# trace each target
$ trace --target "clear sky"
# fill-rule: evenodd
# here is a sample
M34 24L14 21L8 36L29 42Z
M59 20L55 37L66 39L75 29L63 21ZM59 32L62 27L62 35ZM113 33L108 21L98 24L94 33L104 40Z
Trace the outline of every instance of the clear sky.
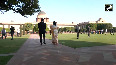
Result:
M116 27L116 17L115 19L116 15L116 0L39 0L39 3L42 11L46 12L46 13L52 23L52 21L57 21L58 23L62 22L60 23L64 22L62 23L69 23L73 22L78 23L91 21L95 21L99 19L100 18L102 18L108 22L114 24L112 25ZM36 14L32 16L30 16L27 18L24 17L19 14L13 13L11 12L13 11L9 11L9 12L4 13L6 14L0 14L0 22L10 21L9 22L12 20L15 22L31 22L36 21L36 18L38 13L34 13ZM113 11L111 12L106 12L105 9L105 4L113 4Z

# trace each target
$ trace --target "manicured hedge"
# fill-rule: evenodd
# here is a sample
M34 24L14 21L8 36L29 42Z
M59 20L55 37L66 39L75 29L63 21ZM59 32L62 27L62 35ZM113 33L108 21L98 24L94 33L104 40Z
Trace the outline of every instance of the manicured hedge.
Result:
M86 29L88 29L88 26L90 26L92 30L100 30L105 29L103 30L108 29L112 29L112 24L110 23L91 23L86 25Z

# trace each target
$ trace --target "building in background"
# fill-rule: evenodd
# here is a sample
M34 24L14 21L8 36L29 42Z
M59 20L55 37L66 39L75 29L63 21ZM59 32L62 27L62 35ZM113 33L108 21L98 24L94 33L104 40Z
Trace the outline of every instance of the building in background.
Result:
M79 23L78 25L80 28L81 29L87 28L86 27L86 25L92 23L109 23L107 22L102 18L100 18L96 21L91 21Z
M37 21L32 23L34 24L38 24L37 23L41 22L41 18L44 18L44 21L47 25L50 30L50 25L53 25L53 21L49 21L49 17L47 15L44 11L42 11L38 13L36 20ZM61 28L66 27L74 27L78 24L73 22L69 23L60 23L56 21L57 22L57 26L60 28L63 27Z
M36 21L32 22L5 22L7 23L0 22L0 27L9 28L12 26L16 27L15 28L15 30L22 28L20 26L25 24L26 23L32 23L34 25L39 23L40 21L41 23L41 18L44 18L44 22L46 23L48 28L50 29L50 25L53 25L53 21L49 21L49 17L47 15L44 11L40 11L37 16ZM79 23L72 22L70 23L61 23L60 21L60 23L56 21L57 22L57 26L60 28L69 27L75 27L76 29L77 23L81 30L82 29L86 28L86 25L90 23L108 23L102 18L100 18L96 21L91 21Z
M44 11L42 11L38 13L36 20L36 22L41 22L41 18L44 18L44 22L49 22L49 19Z

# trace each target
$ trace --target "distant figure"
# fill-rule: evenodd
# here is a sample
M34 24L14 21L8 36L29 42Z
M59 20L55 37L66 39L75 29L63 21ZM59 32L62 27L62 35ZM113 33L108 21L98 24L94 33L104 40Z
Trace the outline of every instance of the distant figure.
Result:
M10 30L11 30L10 34L11 32L11 38L12 36L11 40L13 40L14 30L15 30L13 26L11 26Z
M46 44L45 41L45 37L46 27L46 23L44 23L44 19L42 18L41 17L41 21L42 22L38 23L39 32L40 40L40 42L42 46L42 35L43 33L43 38L44 42L43 43Z
M53 25L50 26L50 27L52 34L52 43L55 45L59 44L58 43L58 26L57 28L56 23L57 22L53 21Z
M90 30L91 32L89 25L88 27L88 37L90 37Z
M20 31L21 30L17 29L17 35L19 38Z
M114 36L114 29L112 29L112 32Z
M98 31L96 29L95 33L98 34Z
M103 34L103 28L101 31L101 34Z
M113 27L110 31L110 34L113 35L114 35L114 31Z
M105 31L105 36L107 33L107 28Z
M2 36L2 40L3 38L4 35L6 40L6 31L4 27L2 31L1 30Z
M80 28L81 27L77 26L77 39L79 39ZM78 24L77 23L77 25L78 25Z

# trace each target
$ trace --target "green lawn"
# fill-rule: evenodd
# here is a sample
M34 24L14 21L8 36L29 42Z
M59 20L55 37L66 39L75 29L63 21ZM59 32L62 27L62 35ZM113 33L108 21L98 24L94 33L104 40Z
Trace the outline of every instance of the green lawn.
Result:
M6 65L7 63L13 56L12 55L10 56L0 56L0 65Z
M14 40L11 40L11 37L9 37L6 39L0 39L0 54L7 54L12 53L16 53L18 49L23 45L21 44L25 44L24 43L28 38L30 35L25 35L21 37L14 37ZM6 65L6 64L10 59L11 58L13 57L11 56L0 56L0 65Z
M60 34L58 35L59 43L73 48L87 47L97 46L108 45L116 44L116 35L112 35L108 34L107 35L101 34L91 34L89 38L87 35L88 34L80 34L80 35L79 39L75 39L77 38L77 34ZM48 39L52 39L51 36L52 35L46 34L46 38Z

